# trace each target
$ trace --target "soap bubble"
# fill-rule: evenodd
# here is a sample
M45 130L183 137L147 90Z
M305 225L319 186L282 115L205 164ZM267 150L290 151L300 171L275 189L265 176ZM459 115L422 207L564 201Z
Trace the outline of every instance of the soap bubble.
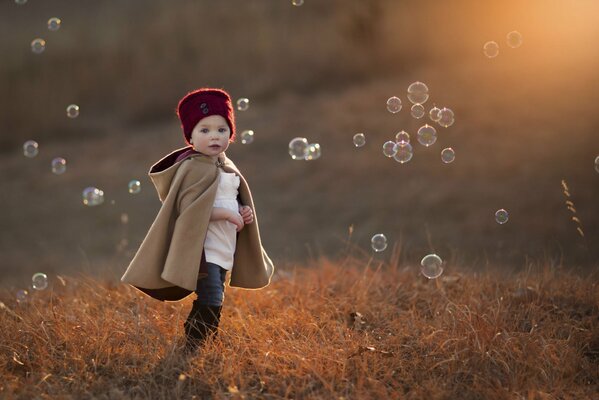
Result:
M377 234L375 234L371 239L371 245L372 249L376 252L380 252L384 251L387 247L387 239L385 235L381 233Z
M27 301L28 297L28 291L26 290L18 290L16 294L16 299L18 303L22 303Z
M292 0L292 4L295 6L300 6L304 4L304 0Z
M424 107L420 104L414 104L411 108L411 115L415 118L419 119L423 117L425 113L425 111Z
M50 31L56 31L60 29L61 25L61 21L60 19L56 17L53 17L48 20L47 24Z
M428 91L428 87L423 83L418 81L411 84L408 88L408 93L407 98L414 104L422 104L426 102L429 98Z
M398 132L395 137L396 142L405 142L409 143L410 141L410 137L409 135L406 131L402 130L403 131Z
M70 118L74 118L78 117L79 113L79 106L75 104L70 104L72 105L67 106L66 111L67 116Z
M15 0L15 3L19 5L23 5L27 3L27 0Z
M454 114L452 110L448 108L443 108L438 112L439 117L438 124L446 128L454 124L455 119L454 118Z
M305 159L309 144L306 138L296 137L290 141L289 146L289 153L293 160L300 160Z
M410 143L405 141L401 141L396 144L396 154L393 156L396 161L402 164L410 161L413 155L413 149Z
M507 43L509 47L514 48L520 47L522 43L522 35L517 31L512 31L507 34Z
M443 272L443 265L442 267L443 261L439 256L435 254L429 254L424 257L421 261L421 273L426 277L430 279L434 279L440 276Z
M126 224L128 224L129 220L128 214L126 213L121 213L121 223L125 225Z
M141 190L141 184L139 180L134 180L136 179L132 180L128 183L128 190L130 194L138 194Z
M445 163L449 163L453 162L455 158L455 154L453 149L450 147L442 150L441 155L442 161Z
M439 113L441 110L435 106L429 111L429 117L432 121L437 122L438 122L440 118Z
M253 130L244 130L241 134L241 140L242 144L249 144L253 142L254 138L254 134Z
M495 216L496 222L500 224L504 224L507 222L509 218L508 213L505 209L500 209L496 211Z
M308 145L307 153L305 159L307 160L311 160L318 159L321 155L321 149L319 144L318 143L314 143Z
M40 38L35 38L31 43L31 48L32 52L36 54L40 54L45 50L46 44L45 40Z
M62 174L66 171L66 161L65 159L61 157L57 157L52 160L51 164L52 168L52 172L57 175Z
M595 169L598 174L599 172L599 157L598 155L595 159Z
M365 135L362 133L358 133L353 136L353 144L357 147L361 147L365 145L366 141Z
M37 142L33 140L27 140L23 145L23 151L25 156L31 158L35 157L38 153L39 152L38 148L39 146Z
M237 109L240 111L246 111L249 107L249 99L245 98L241 98L237 100Z
M47 288L48 284L47 278L46 274L39 272L35 273L32 277L32 287L37 290L43 290Z
M92 206L101 205L104 201L104 192L98 188L92 187L88 187L83 190L82 194L83 200L84 205Z
M397 150L395 146L397 144L396 143L392 141L388 141L383 144L383 154L387 157L393 157L396 153Z
M499 45L494 41L489 41L484 44L483 49L484 54L489 58L493 58L497 56L499 52Z
M387 107L388 111L392 113L396 113L400 111L402 107L402 104L401 99L395 96L391 97L387 100Z
M427 147L435 143L437 138L435 128L426 124L418 129L417 135L419 143Z

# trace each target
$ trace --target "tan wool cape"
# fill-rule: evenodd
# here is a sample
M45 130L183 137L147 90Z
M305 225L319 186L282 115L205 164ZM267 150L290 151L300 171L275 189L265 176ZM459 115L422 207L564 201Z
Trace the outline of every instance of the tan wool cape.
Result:
M205 262L204 243L218 185L219 168L227 172L233 172L240 177L239 195L238 200L244 205L250 206L254 213L254 222L247 224L237 234L237 243L229 282L229 286L250 289L259 289L268 285L274 271L273 263L262 246L259 231L257 215L249 187L245 179L231 160L223 152L217 161L202 154L190 154L182 160L175 162L179 155L190 150L191 146L172 151L153 165L148 173L157 191L162 205L138 250L120 281L131 285L152 297L162 301L174 301L182 299L195 291L198 279L207 274L200 272L200 264Z

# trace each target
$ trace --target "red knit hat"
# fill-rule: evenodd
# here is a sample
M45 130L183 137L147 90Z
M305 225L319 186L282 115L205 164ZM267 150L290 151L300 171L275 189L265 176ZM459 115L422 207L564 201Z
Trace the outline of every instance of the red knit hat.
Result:
M235 131L234 112L230 96L224 90L212 88L202 88L190 92L179 101L177 109L177 114L181 122L185 139L188 144L193 130L199 121L204 118L213 115L221 115L226 121L230 129L230 142L234 141L235 137Z

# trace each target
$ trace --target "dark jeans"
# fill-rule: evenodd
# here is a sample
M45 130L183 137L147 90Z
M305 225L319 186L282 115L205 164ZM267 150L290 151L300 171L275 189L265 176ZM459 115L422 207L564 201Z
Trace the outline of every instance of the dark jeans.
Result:
M227 270L214 263L206 262L201 265L200 271L209 274L199 279L198 279L196 292L197 296L196 303L200 304L218 306L222 306L224 300L225 286L224 284Z

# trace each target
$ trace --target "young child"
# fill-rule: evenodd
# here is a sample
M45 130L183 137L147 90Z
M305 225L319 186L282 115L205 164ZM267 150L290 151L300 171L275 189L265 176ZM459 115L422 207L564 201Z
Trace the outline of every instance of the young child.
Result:
M163 301L178 301L195 292L197 296L185 323L186 349L193 350L211 334L216 334L224 298L226 273L230 270L229 286L250 289L259 289L268 285L274 271L273 263L262 246L252 196L247 182L235 164L225 155L225 151L235 138L234 114L230 96L221 89L203 88L188 93L178 104L177 111L187 146L173 151L154 164L148 173L157 191L162 205L153 223L121 280L154 298Z

